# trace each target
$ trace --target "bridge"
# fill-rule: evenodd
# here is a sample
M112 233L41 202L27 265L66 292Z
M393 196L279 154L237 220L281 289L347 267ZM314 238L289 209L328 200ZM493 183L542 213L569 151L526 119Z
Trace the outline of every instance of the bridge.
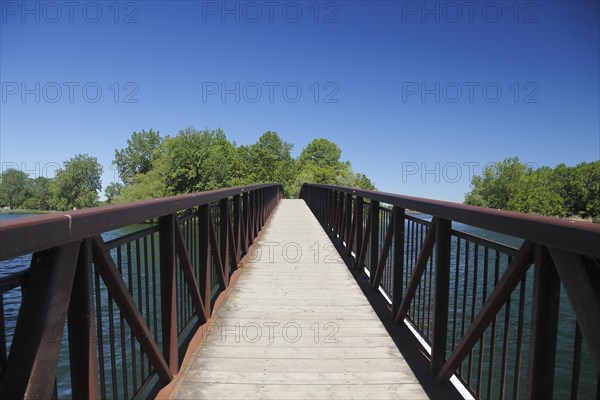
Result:
M300 199L285 200L280 185L265 184L232 188L119 205L3 221L0 228L0 398L8 398L322 398L600 398L600 226L353 188L304 184Z

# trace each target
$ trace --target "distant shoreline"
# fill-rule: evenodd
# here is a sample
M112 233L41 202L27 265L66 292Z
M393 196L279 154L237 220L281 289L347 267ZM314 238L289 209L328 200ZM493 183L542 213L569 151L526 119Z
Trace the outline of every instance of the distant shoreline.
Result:
M57 211L40 210L24 209L15 209L11 210L5 209L0 209L0 213L11 214L47 214L56 213Z

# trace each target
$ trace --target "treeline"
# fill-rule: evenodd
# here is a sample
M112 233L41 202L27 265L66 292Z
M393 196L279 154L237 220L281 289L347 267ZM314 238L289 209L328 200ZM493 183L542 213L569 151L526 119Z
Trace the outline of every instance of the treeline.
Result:
M8 169L0 175L0 207L12 209L24 209L45 211L54 210L69 210L75 208L93 207L99 204L99 198L98 193L101 189L101 176L103 169L96 158L81 153L64 162L63 167L58 169L54 178L42 177L30 178L28 174L22 171L14 169Z
M221 129L199 131L192 128L187 128L172 136L161 137L159 132L154 130L133 132L124 148L115 150L114 164L119 174L120 182L110 182L104 191L107 200L102 204L99 200L101 184L102 167L95 158L85 154L77 155L66 162L53 179L42 177L32 179L24 172L13 169L6 170L0 176L0 206L12 209L62 210L133 201L255 183L282 183L286 197L297 197L302 183L306 182L352 186L367 189L376 189L371 180L364 175L353 171L350 162L341 160L341 149L334 143L325 139L315 139L306 146L296 159L291 154L293 144L286 142L275 132L265 132L255 144L239 146L229 140Z
M589 163L584 162L572 167L560 164L554 168L544 167L535 169L521 162L516 156L494 164L485 168L482 175L473 177L471 183L471 191L466 194L464 203L479 206L559 217L575 217L590 219L594 222L600 222L600 160Z

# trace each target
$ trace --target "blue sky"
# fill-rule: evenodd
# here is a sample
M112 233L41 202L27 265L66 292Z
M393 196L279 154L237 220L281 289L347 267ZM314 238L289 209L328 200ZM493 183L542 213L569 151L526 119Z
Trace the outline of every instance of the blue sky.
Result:
M116 178L111 165L115 148L122 148L133 131L152 128L168 136L190 125L199 129L220 127L238 144L254 143L265 130L277 131L285 140L294 143L295 156L313 139L321 136L337 143L356 170L367 174L380 190L459 202L469 189L469 175L480 173L485 164L515 156L535 166L600 160L599 1L489 2L422 2L388 1L205 2L195 1L78 2L70 7L62 2L1 2L0 49L1 98L0 155L3 170L16 165L35 176L52 176L57 166L79 152L95 156L104 167L103 186Z

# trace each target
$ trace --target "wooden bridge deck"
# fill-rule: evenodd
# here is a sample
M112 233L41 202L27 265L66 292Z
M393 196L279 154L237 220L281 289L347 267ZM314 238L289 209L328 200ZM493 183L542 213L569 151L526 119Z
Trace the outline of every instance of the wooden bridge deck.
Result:
M426 394L370 305L324 231L303 200L282 200L267 226L251 261L247 264L229 296L178 382L173 397L180 399L251 399L260 398L287 399L308 398L315 399L378 398L427 398Z

